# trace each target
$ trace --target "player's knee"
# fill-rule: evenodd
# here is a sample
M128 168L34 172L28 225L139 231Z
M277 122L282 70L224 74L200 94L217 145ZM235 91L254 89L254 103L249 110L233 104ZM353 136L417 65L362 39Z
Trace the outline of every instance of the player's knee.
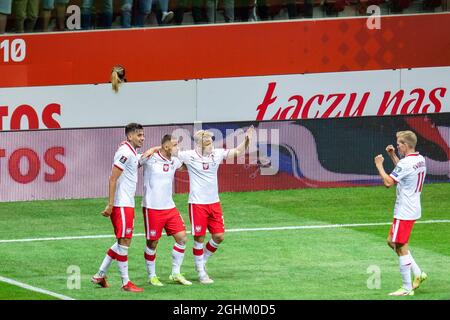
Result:
M153 250L156 249L157 245L159 241L160 240L147 240L147 247Z
M121 245L128 247L132 246L131 245L131 239L125 238L121 238L119 239L118 240L118 244Z
M224 234L220 234L216 235L213 235L212 237L214 242L218 244L219 244L224 241Z
M387 244L391 249L395 249L395 247L394 243L390 240L388 238L387 243Z
M180 237L176 239L176 242L180 245L185 246L187 242L187 237L186 235L181 237Z

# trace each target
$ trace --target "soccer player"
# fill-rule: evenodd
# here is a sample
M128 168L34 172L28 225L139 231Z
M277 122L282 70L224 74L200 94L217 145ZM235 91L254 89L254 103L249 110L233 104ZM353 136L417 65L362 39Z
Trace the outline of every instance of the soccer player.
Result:
M125 134L127 139L118 149L115 154L111 174L109 180L109 203L103 211L102 215L110 218L113 226L117 241L108 251L98 271L91 279L94 284L98 284L105 288L109 286L106 278L106 274L113 260L117 260L118 265L123 285L122 289L126 291L135 292L141 292L144 290L136 286L130 281L128 273L128 250L130 246L134 227L134 213L135 201L134 199L138 177L138 162L141 155L137 154L136 149L142 147L144 140L144 131L142 125L135 123L130 123L125 128ZM151 153L146 152L145 156Z
M172 198L174 176L177 169L180 169L183 165L181 161L172 155L176 150L178 142L170 135L164 135L161 142L161 149L150 157L145 159L143 158L140 162L144 170L144 193L142 204L144 219L146 239L146 246L144 254L145 259L149 276L149 284L156 286L163 286L156 274L156 248L164 227L167 236L173 236L175 241L172 251L172 272L168 279L183 285L191 285L192 283L181 274L180 269L183 261L187 238L183 219L178 211Z
M385 171L383 165L384 157L378 154L375 158L375 164L385 186L389 188L397 183L397 196L394 209L394 219L387 240L388 245L396 252L399 258L400 271L403 282L403 286L398 290L389 294L392 296L413 296L414 292L427 277L426 273L422 271L413 258L408 248L408 241L415 221L421 217L421 208L420 197L426 173L426 166L424 157L414 150L418 141L415 133L411 131L400 131L396 133L397 139L397 147L399 154L404 157L400 160L395 153L395 148L391 145L387 146L386 150L395 166L393 171L389 176ZM411 281L411 269L414 275L414 282Z
M245 139L237 148L231 149L214 149L213 145L212 132L201 130L194 134L195 150L178 151L178 157L186 166L188 170L190 183L189 204L189 215L192 228L192 234L194 237L194 246L193 251L196 270L197 270L200 283L205 284L210 284L214 282L206 272L205 265L212 254L216 251L220 244L224 239L224 232L225 232L223 215L218 192L218 185L217 174L220 164L224 159L228 159L236 157L243 153L248 146L254 130L252 125L247 131ZM207 228L211 234L211 238L204 249L204 241Z

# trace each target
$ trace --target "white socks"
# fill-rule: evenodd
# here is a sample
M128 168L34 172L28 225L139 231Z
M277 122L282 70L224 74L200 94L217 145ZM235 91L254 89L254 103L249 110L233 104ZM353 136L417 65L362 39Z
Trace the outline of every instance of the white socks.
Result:
M181 273L180 269L184 258L185 250L186 246L175 243L172 250L172 274L174 275L179 274Z
M122 245L118 245L118 252L116 260L117 259L119 270L123 285L127 284L129 282L128 267L128 247Z
M144 256L146 261L147 271L149 275L149 278L156 276L156 250L153 250L146 246Z
M410 251L408 251L408 253L411 263L411 269L414 276L418 276L421 275L422 271L415 261L413 257L412 256Z
M207 243L205 248L203 257L204 263L205 264L207 263L208 259L217 249L219 245L212 240L214 239L210 239L208 243Z
M206 273L204 267L203 255L204 253L203 247L203 243L198 242L194 241L194 246L193 250L195 265L197 272L198 272L200 277L202 277L206 275Z
M409 253L408 255L403 256L399 256L400 273L401 273L403 284L403 288L407 290L412 290L411 271L411 261Z

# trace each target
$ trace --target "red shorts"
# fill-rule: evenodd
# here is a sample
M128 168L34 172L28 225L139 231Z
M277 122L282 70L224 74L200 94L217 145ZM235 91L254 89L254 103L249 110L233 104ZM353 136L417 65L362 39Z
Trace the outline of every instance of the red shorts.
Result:
M112 213L110 217L113 225L115 234L117 239L122 238L126 238L131 239L133 234L134 224L134 208L130 207L113 207Z
M179 212L175 206L174 208L165 210L159 210L147 208L143 208L144 222L146 237L146 239L151 240L157 240L161 237L163 228L165 229L167 235L169 236L185 230L185 225L183 220Z
M391 226L389 234L391 237L392 242L401 244L405 244L408 243L409 238L415 222L415 220L402 220L396 219L394 218L392 226Z
M211 234L221 233L225 232L224 222L222 210L220 202L210 204L189 204L189 215L192 228L192 234L195 236L205 236L207 228Z

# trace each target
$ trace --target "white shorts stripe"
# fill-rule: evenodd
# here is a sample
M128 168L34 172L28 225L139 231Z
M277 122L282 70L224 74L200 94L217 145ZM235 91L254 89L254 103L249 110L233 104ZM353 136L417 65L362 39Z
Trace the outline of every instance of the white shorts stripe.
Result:
M396 242L397 238L398 229L399 229L400 220L396 220L396 222L394 226L393 236L392 238L392 242Z
M121 237L124 238L125 238L126 226L126 222L124 209L122 206L120 209L121 214L122 226L122 233Z
M191 222L191 233L193 236L195 232L193 231L195 230L194 227L195 223L194 222L193 205L191 204L189 204L190 208Z
M145 220L147 233L146 235L146 239L149 240L150 238L149 220L149 215L148 217L149 212L147 208L145 208Z

